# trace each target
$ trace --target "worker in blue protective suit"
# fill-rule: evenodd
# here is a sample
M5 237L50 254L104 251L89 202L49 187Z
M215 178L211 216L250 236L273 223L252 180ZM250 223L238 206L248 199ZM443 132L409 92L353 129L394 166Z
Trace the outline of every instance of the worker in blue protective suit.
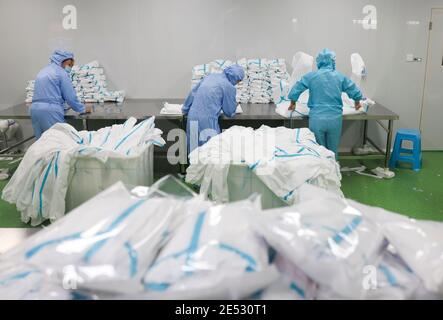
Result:
M317 57L317 64L318 70L307 74L299 81L292 88L288 96L291 101L291 105L288 110L295 110L296 106L296 102L304 91L309 90L310 94L308 105L310 109L309 118L309 128L315 135L317 142L321 145L334 152L337 159L342 130L343 105L342 96L342 92L347 93L349 97L355 101L355 106L357 110L361 108L360 101L364 98L360 90L353 81L336 71L336 57L335 53L325 48Z
M61 123L65 122L65 102L75 111L81 113L86 113L85 106L79 102L77 95L70 78L70 73L74 63L74 55L68 52L57 50L53 54L50 60L50 64L44 68L39 72L35 81L35 85L33 101L30 111L35 136L38 140L43 133L57 123Z
M243 68L238 65L234 65L225 69L223 73L219 74L211 74L207 76L197 85L192 90L188 96L183 106L183 114L188 116L187 121L187 133L188 151L191 152L208 141L212 137L217 135L221 132L218 121L222 110L226 116L231 118L235 116L237 107L236 94L236 85L244 79L245 74Z

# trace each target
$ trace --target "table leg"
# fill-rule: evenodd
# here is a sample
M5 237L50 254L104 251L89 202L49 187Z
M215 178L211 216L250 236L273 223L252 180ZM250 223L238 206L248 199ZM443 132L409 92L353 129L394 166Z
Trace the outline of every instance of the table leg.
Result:
M188 159L188 154L187 150L188 150L187 146L186 129L186 122L185 117L183 117L180 125L182 130L185 132L184 139L180 139L183 140L183 148L185 151L185 153L184 158L181 154L181 160L179 166L180 173L184 175L186 174L186 171Z
M88 123L87 119L82 119L83 130L88 131L89 131L88 128Z
M388 135L386 147L385 164L385 168L388 168L391 154L391 150L393 133L393 120L389 120Z
M367 143L368 131L368 120L364 120L364 124L363 137L363 145L364 147Z

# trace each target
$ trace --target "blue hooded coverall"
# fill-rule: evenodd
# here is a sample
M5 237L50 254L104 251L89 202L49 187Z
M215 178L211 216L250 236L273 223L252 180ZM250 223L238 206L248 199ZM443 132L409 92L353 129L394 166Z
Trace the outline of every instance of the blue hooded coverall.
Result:
M242 81L245 75L243 68L238 65L234 65L226 68L222 74L211 74L207 76L197 85L192 90L188 96L183 106L183 114L188 115L187 124L187 140L189 153L198 147L203 145L212 137L221 132L218 121L221 110L226 116L231 118L235 116L237 106L236 95L236 86L238 82Z
M85 106L78 101L77 94L74 88L68 73L62 67L63 62L74 57L73 53L56 50L50 60L52 62L39 72L35 81L35 85L33 101L30 111L35 136L38 140L43 133L57 123L61 123L65 122L64 116L65 114L65 102L75 111L81 113L85 113Z
M297 101L302 93L309 89L310 93L310 97L308 103L310 109L309 118L309 128L315 135L317 142L321 145L334 152L338 159L338 150L340 142L342 130L343 105L342 96L342 92L346 92L350 98L356 101L362 100L363 96L360 90L353 81L336 71L336 57L335 53L325 48L317 57L317 64L318 70L307 74L299 81L292 88L288 96L291 101Z

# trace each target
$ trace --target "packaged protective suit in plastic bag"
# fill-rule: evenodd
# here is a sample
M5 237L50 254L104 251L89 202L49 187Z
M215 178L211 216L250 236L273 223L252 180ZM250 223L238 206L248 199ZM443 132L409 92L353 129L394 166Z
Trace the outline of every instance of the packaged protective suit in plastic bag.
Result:
M404 221L396 221L386 222L383 227L383 232L391 244L395 247L399 254L413 271L422 279L427 290L439 294L443 297L443 224L435 222L416 221L412 220Z
M36 234L23 244L7 255L14 259L18 259L42 269L54 279L62 283L66 276L73 277L79 289L86 289L117 293L135 293L143 290L141 280L145 271L156 257L159 249L166 241L174 222L175 215L183 210L184 201L168 198L139 199L131 196L122 184L118 183L92 200L84 204L50 227ZM193 201L196 206L195 210L205 210Z
M189 215L173 233L170 240L162 250L155 262L149 269L144 278L145 289L148 297L166 299L174 298L183 299L237 299L247 297L253 293L267 286L278 277L277 271L269 266L268 249L265 243L256 236L249 223L256 218L256 212L258 208L250 200L221 206L214 206L206 210Z
M71 295L69 291L54 283L41 271L31 265L15 262L17 261L8 260L4 259L0 259L0 300L66 300L71 299Z
M263 300L315 300L317 289L317 284L310 279L307 275L281 255L277 255L275 263L281 275L279 279L260 293L258 297Z
M363 285L364 275L363 271L367 265L376 265L378 256L385 245L384 238L376 224L365 218L362 212L347 204L345 200L332 196L327 201L317 199L304 201L294 207L265 211L260 216L256 224L258 232L263 235L268 243L300 269L314 281L321 285L327 286L344 297L355 299L361 299L365 295Z

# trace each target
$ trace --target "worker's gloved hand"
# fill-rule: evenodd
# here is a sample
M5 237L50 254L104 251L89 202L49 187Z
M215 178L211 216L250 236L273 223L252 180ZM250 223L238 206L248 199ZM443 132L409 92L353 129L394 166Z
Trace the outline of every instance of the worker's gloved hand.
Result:
M361 101L355 101L355 109L358 110L362 108Z
M81 114L83 115L84 114L88 114L92 113L92 106L90 106L86 105L85 108L85 112Z
M294 111L296 107L296 102L295 101L291 101L291 103L288 109L290 111Z

